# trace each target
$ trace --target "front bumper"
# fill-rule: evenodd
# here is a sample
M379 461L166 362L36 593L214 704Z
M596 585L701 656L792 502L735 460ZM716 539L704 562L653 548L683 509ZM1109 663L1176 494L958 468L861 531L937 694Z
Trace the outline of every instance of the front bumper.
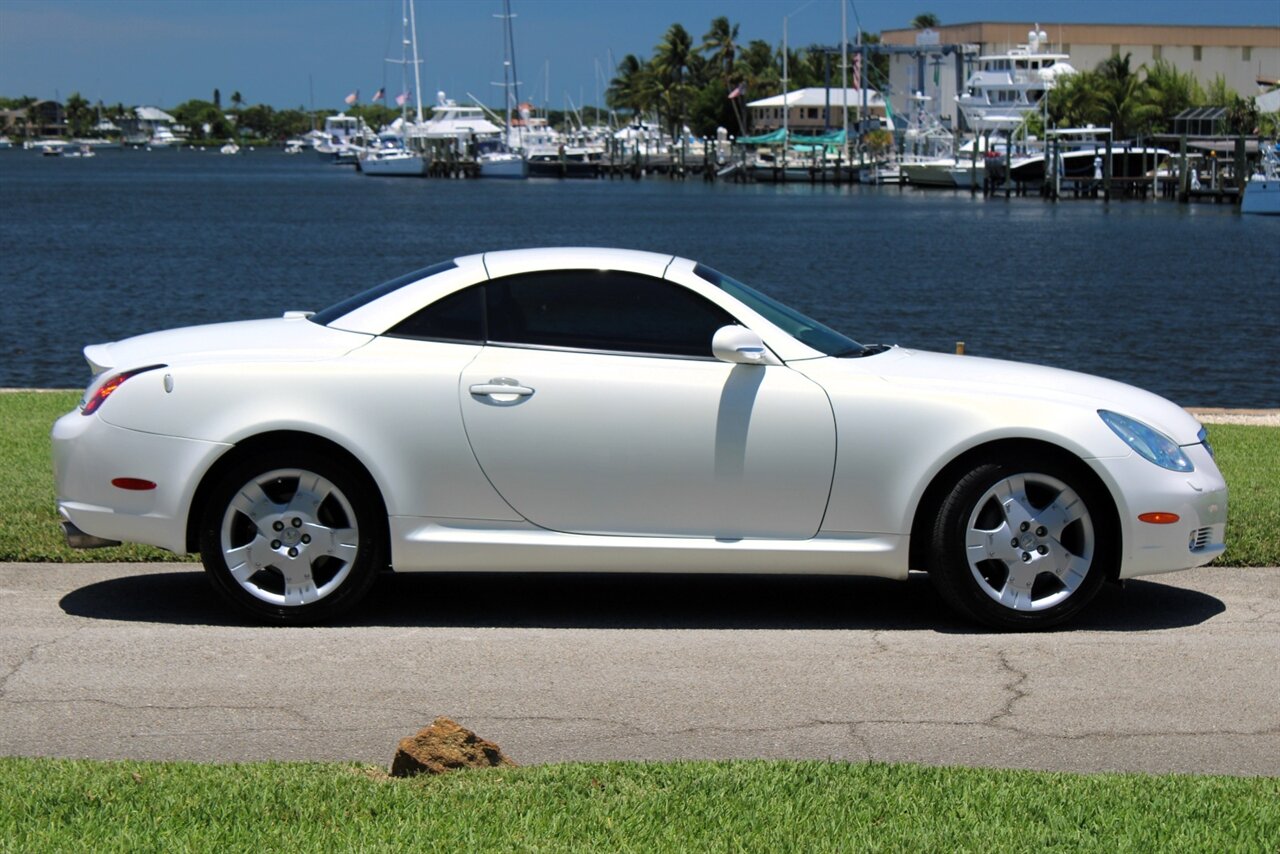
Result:
M1213 459L1202 444L1182 448L1195 467L1190 473L1168 471L1136 455L1093 461L1100 475L1109 482L1120 516L1123 550L1120 578L1125 578L1187 569L1206 564L1224 552L1228 502L1227 486ZM1152 512L1175 513L1180 520L1172 524L1150 524L1139 521L1138 515Z
M183 554L186 550L186 528L188 509L201 476L230 445L154 434L112 426L96 415L84 416L76 409L56 421L51 434L58 513L61 519L75 528L76 538L68 530L68 542L81 547L99 545L101 540L149 544ZM136 478L155 482L156 489L142 490L121 489L111 483L118 478Z

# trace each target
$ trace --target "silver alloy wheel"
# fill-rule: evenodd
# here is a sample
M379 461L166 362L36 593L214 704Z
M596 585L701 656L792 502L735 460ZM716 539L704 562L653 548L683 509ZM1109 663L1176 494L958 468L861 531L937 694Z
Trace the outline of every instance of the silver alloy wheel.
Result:
M222 517L220 547L228 570L240 587L256 598L271 605L294 607L317 602L339 588L349 575L358 555L359 534L355 511L345 495L330 481L306 469L288 468L268 471L251 479L233 496Z
M1093 522L1082 498L1064 482L1046 474L1024 473L1002 479L986 491L975 504L967 522L965 538L967 565L983 593L1009 609L1025 612L1043 611L1065 601L1082 585L1093 563L1096 542Z

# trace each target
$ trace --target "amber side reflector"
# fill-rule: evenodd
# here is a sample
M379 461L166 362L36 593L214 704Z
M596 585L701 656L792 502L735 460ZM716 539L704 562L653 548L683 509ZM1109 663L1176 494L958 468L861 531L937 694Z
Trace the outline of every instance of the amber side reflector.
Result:
M1172 524L1180 521L1180 517L1176 513L1161 512L1142 513L1137 517L1142 522L1159 525Z
M157 485L156 483L148 480L138 478L126 477L122 477L111 480L113 486L126 490L143 491L155 489Z

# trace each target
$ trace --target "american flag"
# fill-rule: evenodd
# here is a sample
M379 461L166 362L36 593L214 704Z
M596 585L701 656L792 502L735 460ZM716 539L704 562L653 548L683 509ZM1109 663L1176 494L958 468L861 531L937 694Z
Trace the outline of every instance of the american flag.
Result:
M410 96L410 92L401 92L395 99L397 106L403 106L408 100Z
M861 89L861 52L854 54L853 60L852 83L852 88L857 89Z
M372 98L371 97L371 102L376 102L385 98L385 88L379 88Z
M355 90L344 98L344 102L348 105L354 105L358 100L359 94L359 90Z
M746 87L746 82L741 83L728 94L728 99L732 100L741 96L744 94Z

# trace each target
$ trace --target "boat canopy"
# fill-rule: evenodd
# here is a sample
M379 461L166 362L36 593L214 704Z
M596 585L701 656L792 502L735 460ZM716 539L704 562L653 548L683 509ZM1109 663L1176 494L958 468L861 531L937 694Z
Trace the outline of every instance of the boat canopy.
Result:
M746 136L737 138L737 143L745 145L780 145L789 142L793 145L843 145L846 140L846 134L844 130L830 132L820 135L803 135L789 132L780 128L768 134L756 136Z

